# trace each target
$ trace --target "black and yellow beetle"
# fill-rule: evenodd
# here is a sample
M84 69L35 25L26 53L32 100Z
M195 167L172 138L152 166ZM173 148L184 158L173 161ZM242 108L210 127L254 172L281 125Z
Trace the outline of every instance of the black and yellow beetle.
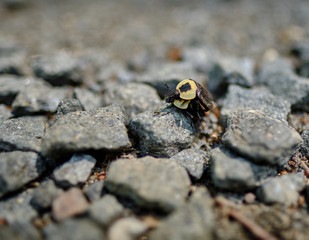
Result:
M177 86L175 91L174 91L166 97L166 102L171 103L178 108L182 109L186 109L193 116L198 116L200 119L200 114L210 110L214 110L215 105L211 96L207 89L195 81L191 79L185 79L180 82Z

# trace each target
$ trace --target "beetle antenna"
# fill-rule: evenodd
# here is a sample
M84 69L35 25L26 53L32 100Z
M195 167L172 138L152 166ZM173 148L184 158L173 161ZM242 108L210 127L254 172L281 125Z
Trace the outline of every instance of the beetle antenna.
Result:
M169 90L172 92L171 88L169 86L165 81L164 84L168 89Z

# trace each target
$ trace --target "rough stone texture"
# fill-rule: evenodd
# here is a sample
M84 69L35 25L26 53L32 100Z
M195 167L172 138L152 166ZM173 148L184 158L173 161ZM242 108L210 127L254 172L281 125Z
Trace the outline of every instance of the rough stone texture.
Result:
M255 188L260 185L260 181L268 177L272 176L276 176L277 170L269 166L257 165L243 158L234 155L227 150L221 147L217 147L211 151L210 160L212 175L211 175L214 185L219 188L233 192L250 190Z
M302 131L301 136L303 140L303 144L301 146L300 150L307 158L308 160L309 158L309 129L306 129Z
M126 66L123 62L112 62L114 63L109 63L102 67L100 69L97 75L97 79L99 84L104 88L106 87L106 83L109 81L117 81L120 83L126 83L130 82L135 78L135 74L129 71L128 70Z
M258 196L261 201L267 204L271 204L278 203L288 206L292 205L296 206L298 202L299 196L299 192L303 190L306 184L303 174L299 173L300 174L290 174L272 178L265 181L258 190L257 193Z
M10 118L13 116L11 112L5 105L1 104L0 105L0 122L1 122Z
M21 117L23 118L12 119L6 120L0 123L0 149L7 151L17 150L28 151L32 151L39 152L41 149L41 140L44 134L45 128L45 122L43 117Z
M293 129L280 121L267 116L260 112L251 110L252 111L239 111L233 114L228 120L228 128L222 138L223 144L256 163L263 163L275 165L284 165L292 155L298 148L302 142L300 135Z
M169 216L162 223L158 228L151 233L150 238L152 240L189 240L194 239L196 240L213 239L213 235L212 233L214 225L214 218L212 202L211 198L208 192L203 188L201 188L194 192L188 203L184 206L178 209Z
M20 90L18 94L14 100L12 105L13 109L13 113L20 116L21 115L37 113L48 112L55 112L60 101L66 97L67 91L66 89L57 88L53 88L48 84L38 79L32 79L24 88Z
M138 114L147 110L154 110L161 101L155 89L147 85L139 83L129 83L127 84L121 84L123 85L116 84L110 85L106 90L104 94L103 99L104 105L109 105L115 103L122 105L125 109L125 113L130 119L134 118Z
M52 203L56 198L62 194L63 190L59 188L57 188L53 180L47 180L40 184L40 186L35 189L34 190L33 197L31 200L31 205L36 209L40 211L49 208L52 204Z
M101 198L104 184L104 181L97 181L92 184L88 186L84 189L84 192L90 202L94 202L100 199Z
M263 88L249 89L243 88L239 86L235 85L230 85L226 96L222 104L222 108L220 112L220 119L225 125L228 117L238 110L258 110L262 112L266 115L287 123L287 116L291 109L291 104L287 101L280 97L272 95L268 90Z
M69 219L57 224L52 223L43 228L43 236L48 240L86 240L84 239L91 240L102 240L106 239L104 236L104 234L100 228L94 223L91 220L87 219Z
M185 149L172 157L171 159L176 161L179 164L185 168L192 177L196 179L200 179L205 169L207 163L209 159L209 153L201 150L191 149Z
M67 162L66 162L58 168L54 170L53 174L56 182L60 185L64 187L68 187L73 186L80 185L86 182L91 173L92 170L96 163L96 159L89 155L83 154L76 154L72 156L72 158Z
M32 62L32 67L34 72L36 76L44 79L50 83L55 86L72 85L77 85L83 83L83 72L80 64L78 60L67 52L62 51L50 56L41 56L36 59Z
M101 96L87 89L83 88L75 88L73 94L74 98L76 98L81 104L83 108L83 110L87 111L98 108L102 107L102 100Z
M14 224L10 225L0 225L0 239L7 240L40 240L41 238L39 231L30 223L24 222L15 222Z
M194 137L195 131L192 120L188 114L184 111L172 106L163 108L157 110L157 112L150 111L139 114L130 122L129 128L131 132L137 139L137 147L141 155L149 155L159 157L170 157L182 150L190 147Z
M30 204L30 200L32 199L33 195L33 191L29 189L13 197L4 200L4 199L0 201L0 217L1 219L5 219L9 224L14 224L17 222L29 222L33 220L34 218L38 216L38 214L35 210Z
M105 228L115 220L121 216L123 214L124 210L123 206L119 203L115 197L111 195L105 195L104 197L95 202L89 207L88 211L90 218L91 218L99 224Z
M105 187L111 192L121 197L128 198L132 200L136 205L150 209L156 209L167 212L171 211L183 204L189 190L190 180L184 168L183 168L173 161L166 159L158 159L151 157L144 157L144 158L125 160L127 159L120 159L112 163L109 170L105 184Z
M85 212L88 206L88 203L85 197L82 192L79 188L72 188L67 191L63 193L57 198L53 201L52 205L52 209L53 217L54 217L56 221L61 221L68 218Z
M60 101L60 102L57 107L56 115L56 119L57 119L62 116L67 114L68 113L72 112L81 111L83 110L83 108L79 100L75 99L67 99Z
M120 240L118 239L125 240L134 240L148 229L147 225L141 221L133 217L129 217L117 221L116 223L112 225L108 232L108 239L111 240Z
M20 188L27 183L39 177L45 170L45 166L43 161L36 153L30 152L26 152L14 151L16 152L0 153L0 197L8 193L16 190Z
M51 127L47 129L46 133L43 139L42 154L52 158L56 158L70 153L88 150L101 150L118 151L129 148L131 145L127 134L127 130L124 124L124 117L123 110L121 107L113 105L108 107L98 109L87 112L84 111L69 113L59 118Z

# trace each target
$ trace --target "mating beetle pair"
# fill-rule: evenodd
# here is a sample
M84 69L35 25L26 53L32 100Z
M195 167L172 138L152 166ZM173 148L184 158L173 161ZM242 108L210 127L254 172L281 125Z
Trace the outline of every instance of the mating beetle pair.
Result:
M175 91L174 91L166 97L166 102L171 103L178 108L182 109L186 109L191 116L200 118L201 114L209 110L214 110L215 105L210 94L207 89L195 81L191 79L185 79L178 84Z

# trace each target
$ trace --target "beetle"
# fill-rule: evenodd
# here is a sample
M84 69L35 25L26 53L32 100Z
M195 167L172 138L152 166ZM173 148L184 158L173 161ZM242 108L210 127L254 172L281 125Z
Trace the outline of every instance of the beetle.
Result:
M167 103L173 103L174 106L181 109L186 109L191 116L201 118L201 114L210 110L214 111L215 104L209 91L196 81L192 79L185 79L179 83L176 87L175 91L173 91L168 95L167 95L165 99ZM165 85L169 88L169 87L166 83Z

